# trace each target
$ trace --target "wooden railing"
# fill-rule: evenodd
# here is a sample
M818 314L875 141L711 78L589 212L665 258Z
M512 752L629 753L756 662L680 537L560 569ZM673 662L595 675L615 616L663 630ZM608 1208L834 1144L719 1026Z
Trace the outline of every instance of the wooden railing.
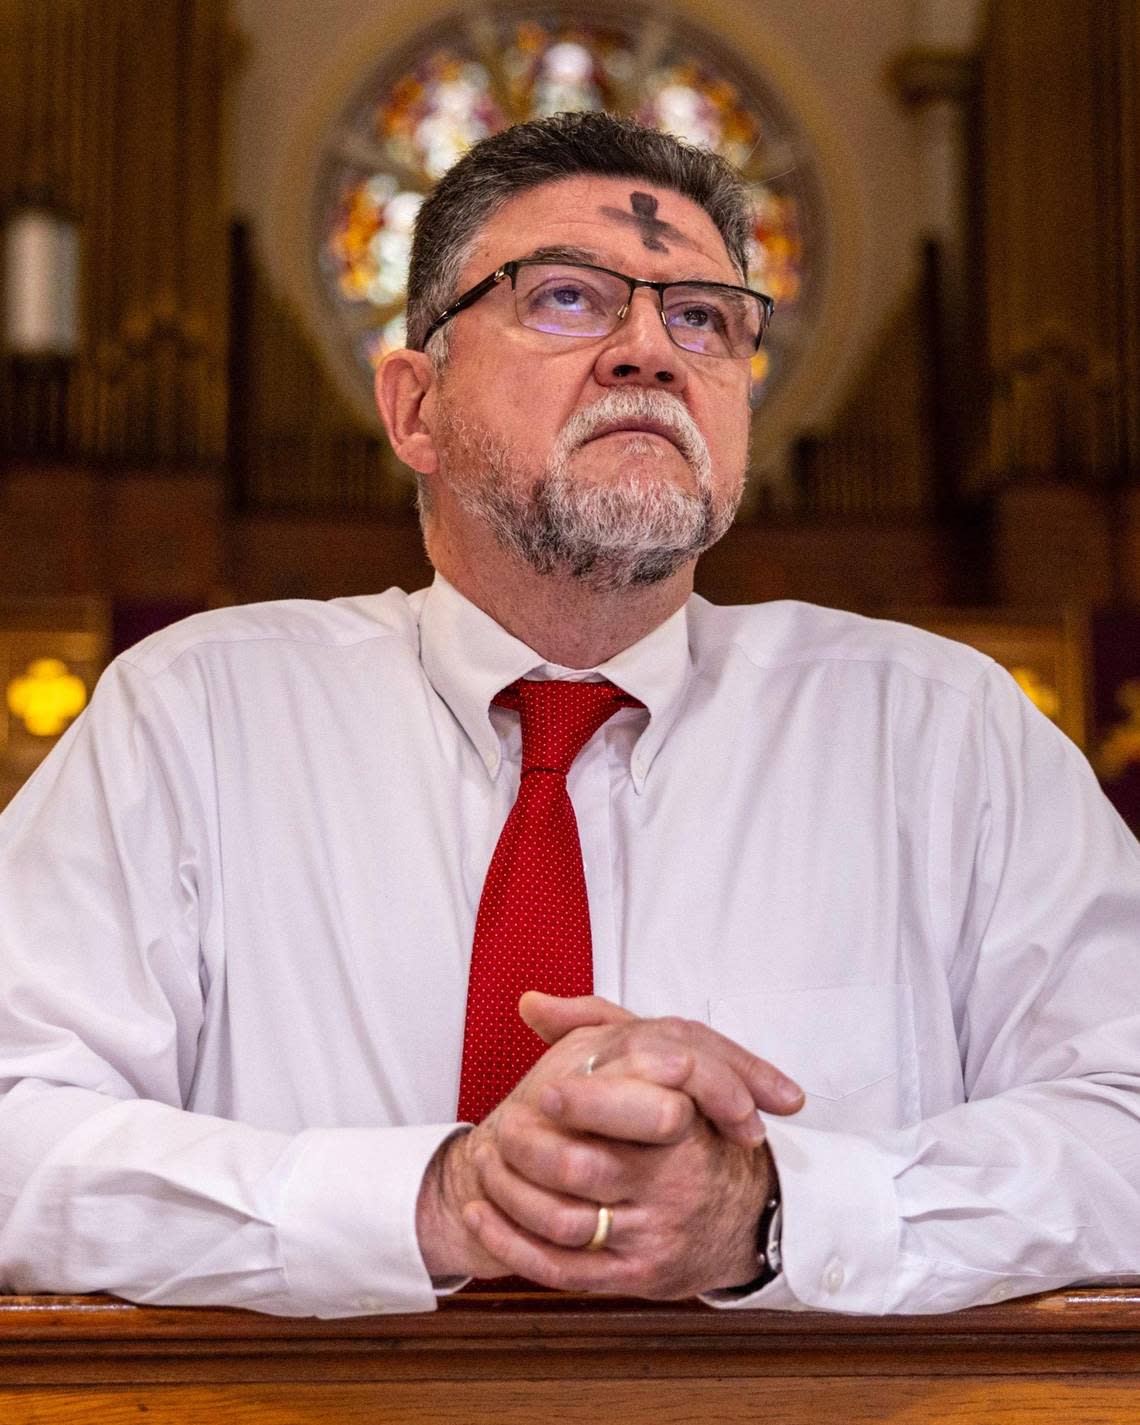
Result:
M1134 1424L1140 1416L1140 1289L1071 1290L943 1316L871 1318L810 1313L718 1312L690 1304L662 1305L520 1293L453 1297L435 1314L322 1321L286 1319L225 1310L145 1308L97 1297L0 1298L0 1419L7 1425L176 1425L237 1421L273 1425L393 1425L397 1422L481 1422L485 1425L652 1421L656 1425L757 1421L778 1425L812 1422L985 1425L1060 1421Z

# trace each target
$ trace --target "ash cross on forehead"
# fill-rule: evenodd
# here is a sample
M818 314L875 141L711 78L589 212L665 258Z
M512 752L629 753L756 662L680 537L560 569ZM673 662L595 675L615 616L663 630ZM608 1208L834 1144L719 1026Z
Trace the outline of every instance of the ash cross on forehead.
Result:
M643 245L651 251L668 253L669 249L662 239L667 238L681 246L691 248L695 245L674 225L657 217L659 199L649 194L636 191L630 193L631 213L605 205L600 210L606 217L638 228Z

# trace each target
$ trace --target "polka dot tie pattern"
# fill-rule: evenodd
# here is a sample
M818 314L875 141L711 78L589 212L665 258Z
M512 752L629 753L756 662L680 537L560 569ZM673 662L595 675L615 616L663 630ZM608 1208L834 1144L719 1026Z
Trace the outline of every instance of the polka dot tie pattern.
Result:
M610 683L519 680L495 696L494 703L520 712L522 739L522 768L519 793L495 848L478 908L469 981L458 1112L460 1120L479 1123L519 1082L547 1047L520 1019L516 1007L524 990L536 989L560 996L590 995L593 989L592 948L587 895L576 819L565 782L570 766L586 743L618 708L644 705Z

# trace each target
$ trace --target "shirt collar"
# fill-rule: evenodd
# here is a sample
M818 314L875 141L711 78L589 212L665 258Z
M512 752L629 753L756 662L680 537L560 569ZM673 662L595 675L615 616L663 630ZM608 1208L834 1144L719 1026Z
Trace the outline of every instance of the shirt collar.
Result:
M637 792L642 792L650 767L680 711L692 672L685 605L642 639L591 670L566 670L551 664L511 634L437 573L420 610L420 656L426 676L471 740L492 777L497 776L502 758L500 739L490 719L490 701L501 688L528 674L581 676L582 672L595 671L644 703L649 721L638 737L631 758L631 776Z

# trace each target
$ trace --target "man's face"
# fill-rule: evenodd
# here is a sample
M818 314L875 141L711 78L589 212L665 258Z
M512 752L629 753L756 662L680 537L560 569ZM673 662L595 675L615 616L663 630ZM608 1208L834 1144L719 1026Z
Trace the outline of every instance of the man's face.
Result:
M544 573L567 572L600 588L617 588L667 577L724 533L739 502L747 459L749 362L705 356L676 347L660 320L657 293L638 288L624 320L611 335L594 338L556 336L528 329L516 321L511 283L505 280L451 322L451 349L439 383L424 404L424 419L433 431L439 460L437 518L448 519L449 495L460 509L490 526L502 544ZM741 280L711 219L704 210L671 190L654 188L641 180L577 177L530 190L507 203L483 228L456 290L465 291L506 260L536 255L578 259L651 280L701 279L738 284Z

